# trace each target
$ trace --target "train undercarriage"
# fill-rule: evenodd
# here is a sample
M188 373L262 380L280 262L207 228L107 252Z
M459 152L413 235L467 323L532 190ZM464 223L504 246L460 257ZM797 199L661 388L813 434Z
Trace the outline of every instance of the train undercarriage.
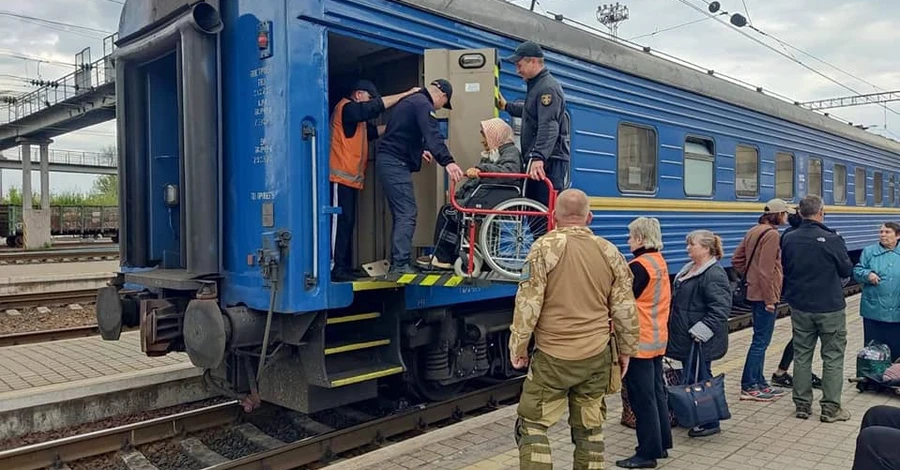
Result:
M376 397L381 384L392 388L400 386L427 401L443 401L460 392L468 381L479 377L508 378L522 374L510 367L507 347L512 313L511 299L479 303L477 307L458 306L412 311L405 310L403 287L357 291L353 304L346 308L295 315L273 314L240 306L219 307L214 282L203 284L195 291L136 292L125 289L120 275L119 283L99 290L97 312L98 320L104 340L118 340L122 326L140 327L142 349L149 357L184 351L194 365L204 369L208 385L224 395L242 400L246 409L251 410L265 400L306 414Z

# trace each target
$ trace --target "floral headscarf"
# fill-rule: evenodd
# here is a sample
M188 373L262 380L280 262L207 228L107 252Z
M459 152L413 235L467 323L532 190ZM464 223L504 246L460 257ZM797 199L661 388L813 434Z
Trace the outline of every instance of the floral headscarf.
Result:
M505 121L500 118L492 118L492 119L481 121L481 128L489 148L494 150L505 144L514 142L514 135L513 130Z

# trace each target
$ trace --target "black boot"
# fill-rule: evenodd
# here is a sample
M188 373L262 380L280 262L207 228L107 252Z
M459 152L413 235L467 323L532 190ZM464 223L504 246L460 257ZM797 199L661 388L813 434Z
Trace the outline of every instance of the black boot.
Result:
M627 459L616 461L616 466L623 468L657 468L657 461L654 459L648 459L635 455Z

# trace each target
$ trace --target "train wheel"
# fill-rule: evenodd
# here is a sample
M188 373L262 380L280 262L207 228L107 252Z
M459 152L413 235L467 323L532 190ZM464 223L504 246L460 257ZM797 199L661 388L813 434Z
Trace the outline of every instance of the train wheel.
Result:
M429 380L425 377L426 365L425 348L420 348L413 352L411 372L414 390L417 395L424 399L434 402L444 401L452 398L458 395L465 385L465 381L460 382L448 385L443 385L439 384L435 381Z
M13 237L5 237L5 241L7 246L11 248L15 247L15 238Z
M17 235L15 238L15 247L20 248L24 247L24 237L21 235Z

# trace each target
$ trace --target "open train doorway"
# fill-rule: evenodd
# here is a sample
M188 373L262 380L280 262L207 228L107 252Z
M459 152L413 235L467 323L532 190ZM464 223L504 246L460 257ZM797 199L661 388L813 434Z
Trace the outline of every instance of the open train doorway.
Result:
M347 96L356 81L362 79L372 81L381 96L386 96L402 92L421 84L423 73L423 56L334 33L328 33L328 102L330 113L341 99ZM390 258L391 215L375 170L377 140L370 142L363 190L358 194L355 227L352 245L353 255L352 266L359 268L362 264ZM428 189L423 180L429 176L420 174L414 176L420 217L419 224L428 224L428 201L433 201L433 185L430 191L432 195L420 194ZM393 110L389 109L373 121L377 125L384 124ZM334 235L336 217L332 218L332 231Z

